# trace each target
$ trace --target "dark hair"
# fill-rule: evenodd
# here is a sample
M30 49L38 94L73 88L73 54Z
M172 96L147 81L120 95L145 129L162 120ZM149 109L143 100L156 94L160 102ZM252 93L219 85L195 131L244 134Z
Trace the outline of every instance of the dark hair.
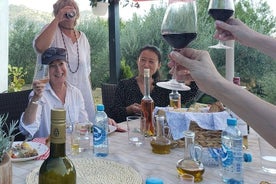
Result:
M161 52L159 48L153 45L146 45L140 49L138 53L138 59L139 57L143 51L148 50L149 50L155 53L158 57L158 63L161 63L162 59ZM154 84L159 81L161 76L160 77L160 73L158 69L152 76L153 80L154 80Z

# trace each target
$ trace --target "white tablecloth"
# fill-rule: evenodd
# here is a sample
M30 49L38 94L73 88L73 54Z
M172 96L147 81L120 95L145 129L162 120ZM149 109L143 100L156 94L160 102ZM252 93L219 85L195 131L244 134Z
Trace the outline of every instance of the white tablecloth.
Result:
M171 150L171 153L166 155L160 155L152 153L150 145L148 139L143 147L134 147L128 144L127 137L127 133L123 133L113 132L109 137L109 141L110 151L109 156L105 158L124 164L131 166L139 172L145 181L146 177L153 176L158 177L163 179L165 184L177 184L178 179L177 176L176 165L177 161L183 157L183 148L178 148ZM245 172L244 176L245 184L257 184L263 180L272 182L272 181L276 182L276 175L266 173L261 169L260 162L259 148L258 144L256 132L252 131L249 135L249 150L246 150L246 152L251 153L253 158L253 163L245 163ZM28 173L35 168L40 166L42 162L41 160L31 160L33 161L19 162L13 163L13 184L25 184L25 179ZM202 183L210 184L223 183L219 175L218 168L210 168L206 167L205 170ZM77 156L80 157L92 157L92 149ZM69 137L67 141L68 142L67 147L70 147L69 142Z

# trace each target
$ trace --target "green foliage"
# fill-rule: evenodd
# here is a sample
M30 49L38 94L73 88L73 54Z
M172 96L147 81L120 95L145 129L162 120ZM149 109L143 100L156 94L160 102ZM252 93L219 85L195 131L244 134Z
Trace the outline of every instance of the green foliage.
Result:
M167 54L171 51L171 47L163 40L160 34L160 28L166 7L151 7L149 13L143 16L134 15L131 20L120 22L120 44L122 63L124 63L121 71L126 72L129 68L134 75L137 71L136 60L138 56L138 52L140 48L147 44L151 44L159 47L162 52L162 57L161 78L166 80L168 72L167 61L168 63ZM35 34L47 23L52 19L50 14L43 13L35 12L20 6L10 6L10 17L9 61L12 66L23 67L28 73L26 76L26 83L31 83L33 78L34 64L36 60L36 55L33 50L32 44ZM241 77L241 82L250 90L258 95L260 91L264 94L263 98L271 102L275 102L273 83L274 76L272 75L276 70L276 65L274 60L254 49L243 46L235 42L235 73ZM101 86L101 83L109 81L109 66L108 24L107 20L98 18L92 15L91 11L81 12L81 18L78 24L78 29L85 33L91 46L91 75L93 88ZM276 32L276 20L265 0L261 0L257 3L250 0L244 0L242 1L236 1L235 8L235 16L240 19L256 31L270 35ZM221 74L225 76L225 50L208 49L209 45L218 43L213 37L215 30L214 21L208 14L207 9L209 1L197 1L198 21L198 29L197 38L188 46L197 49L208 50L216 66Z
M129 78L133 77L133 74L129 65L127 65L125 60L123 59L121 62L120 76L119 79L122 79Z
M9 46L10 44L9 52L9 63L13 66L19 67L23 67L27 72L29 75L26 76L26 81L27 83L31 83L33 78L34 69L36 61L36 55L32 46L32 40L34 39L35 35L38 31L39 28L35 25L35 22L30 21L32 20L28 20L24 17L23 17L16 19L14 23L13 21L10 25L9 38Z
M9 80L10 82L8 91L11 92L21 91L23 86L25 85L25 81L24 78L27 74L26 70L25 72L23 68L24 67L19 67L11 66L9 63L8 68L8 72Z
M93 88L99 87L103 83L108 81L109 79L109 53L108 48L109 50L108 43L108 25L106 21L99 18L96 18L90 15L91 16L87 16L79 22L78 29L84 32L86 35L89 41L91 48L91 79Z
M126 62L132 70L136 71L137 69L136 61L138 56L138 50L145 45L150 44L159 47L162 52L162 58L163 58L161 70L161 75L163 76L168 73L167 60L167 56L171 48L161 37L160 28L165 11L165 7L154 8L152 7L147 15L140 17L135 14L132 20L127 21L121 29L121 55L125 58Z
M9 151L12 145L14 138L17 135L12 133L17 129L17 127L18 121L14 122L12 122L10 126L7 125L6 122L8 115L2 114L4 115L0 115L0 128L1 126L0 133L0 162L1 164L4 154L7 153ZM8 130L7 134L4 130L4 126L6 126Z
M268 73L261 78L262 79L257 80L257 82L261 87L262 93L266 93L262 96L264 100L265 100L275 105L276 105L276 92L275 94L276 88L276 76L275 71L273 72Z
M9 63L13 66L19 67L23 67L27 71L27 75L25 76L25 80L27 84L32 83L34 72L36 60L36 54L33 48L32 43L35 36L41 29L45 24L50 22L51 18L51 14L48 14L44 12L35 11L23 6L10 5L9 12L10 10L9 33Z
M276 70L275 65L275 61L269 57L255 49L249 48L241 45L237 43L235 47L235 68L236 72L240 75L242 81L247 85L249 89L254 88L258 85L258 79L262 78L269 73ZM262 0L257 4L253 7L250 0L238 1L235 7L236 11L235 12L235 16L240 19L248 25L253 29L261 33L265 34L270 35L275 32L276 24L276 19L272 16L270 8L266 2ZM259 95L257 92L255 94Z
M260 2L259 3L255 3L253 7L251 0L244 0L242 1L238 1L235 6L235 16L240 19L248 25L253 29L261 33L270 35L270 34L275 32L276 30L276 25L275 18L272 14L272 11L269 6L265 0L260 0Z

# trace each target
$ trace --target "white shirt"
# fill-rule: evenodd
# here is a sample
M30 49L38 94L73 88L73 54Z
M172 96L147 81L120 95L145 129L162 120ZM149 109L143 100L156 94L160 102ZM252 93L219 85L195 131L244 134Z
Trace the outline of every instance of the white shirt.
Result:
M56 95L49 83L47 83L44 91L40 100L42 103L42 105L38 105L37 110L35 122L24 122L30 125L25 125L23 121L23 117L24 113L21 115L19 128L22 132L22 134L30 136L33 138L38 137L47 137L50 135L51 115L51 109L56 108L64 108L66 111L66 122L72 124L77 122L81 123L88 122L88 116L84 104L84 100L81 93L79 89L71 85L67 82L66 84L67 88L65 100L65 104L63 105L60 99ZM29 96L29 101L33 98L34 92L32 91Z
M81 92L85 102L85 108L88 114L89 121L94 122L95 120L95 109L94 102L92 94L92 88L90 80L91 67L90 50L90 46L88 40L86 36L83 32L80 32L80 37L78 38L78 50L77 48L77 42L73 43L71 39L64 34L63 35L67 50L68 54L68 59L70 67L74 72L77 68L78 64L78 56L77 49L79 52L79 68L76 73L70 72L68 65L67 68L68 68L67 81L71 84L77 87ZM60 27L56 31L54 39L50 47L54 47L65 48L62 37ZM35 47L35 41L40 34L47 28L47 24L42 30L35 38L33 42L33 46L37 55L37 63L41 65L41 53L38 52Z

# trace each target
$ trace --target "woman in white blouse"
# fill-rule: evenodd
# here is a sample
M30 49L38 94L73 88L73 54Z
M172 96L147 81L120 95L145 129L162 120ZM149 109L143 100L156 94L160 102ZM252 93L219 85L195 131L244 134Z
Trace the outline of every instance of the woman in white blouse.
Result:
M73 85L77 87L81 92L83 96L86 110L88 114L90 122L93 122L95 117L95 110L90 77L91 69L90 45L86 36L84 33L76 29L77 21L80 15L79 10L77 3L73 0L58 0L53 6L53 11L54 17L52 21L48 24L44 26L40 33L34 38L33 45L35 51L37 55L37 64L41 64L41 54L50 47L57 47L66 49L67 53L66 58L68 70L67 80Z
M22 114L20 122L20 129L26 136L31 138L40 137L48 137L50 133L50 113L51 109L56 108L64 108L66 111L66 122L70 123L81 122L88 122L88 115L85 109L84 100L82 95L79 89L73 86L68 82L66 81L68 72L67 68L66 59L66 50L62 48L51 47L44 52L42 56L43 63L49 63L49 82L45 84L39 81L33 81L33 90L29 97L29 103L24 113ZM40 101L40 104L35 102Z

